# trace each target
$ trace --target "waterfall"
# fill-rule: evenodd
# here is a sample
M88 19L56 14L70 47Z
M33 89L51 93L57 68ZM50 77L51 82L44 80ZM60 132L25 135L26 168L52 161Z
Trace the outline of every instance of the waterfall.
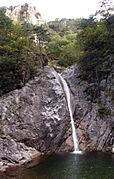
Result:
M70 91L68 86L66 82L60 74L58 74L59 78L63 88L64 92L65 93L67 102L70 115L72 129L72 133L74 145L74 153L80 153L78 145L78 141L76 133L76 131L74 123L72 110L71 106L71 102Z

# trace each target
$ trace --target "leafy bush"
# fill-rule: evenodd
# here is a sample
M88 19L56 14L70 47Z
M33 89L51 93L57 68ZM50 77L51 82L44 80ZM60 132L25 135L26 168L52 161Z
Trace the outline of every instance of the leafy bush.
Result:
M76 63L78 54L77 51L78 48L76 48L76 34L70 34L66 35L62 36L64 37L58 36L54 37L50 43L49 41L49 47L48 52L51 57L52 58L57 61L57 63L61 66L62 66L66 67L71 65L75 63Z
M111 113L110 109L101 104L100 103L98 110L99 115L100 117L104 117L110 115L110 111Z

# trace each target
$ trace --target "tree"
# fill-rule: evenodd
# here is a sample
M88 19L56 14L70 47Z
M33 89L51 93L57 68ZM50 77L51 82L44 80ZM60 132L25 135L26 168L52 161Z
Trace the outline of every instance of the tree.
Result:
M77 61L78 52L77 51L78 48L75 46L77 45L76 40L76 34L70 34L66 35L62 36L64 37L58 36L60 35L53 37L53 38L49 44L48 53L51 58L52 59L56 60L58 64L65 67L69 66L73 64Z
M112 13L110 12L113 12L114 8L114 6L111 0L102 0L100 3L100 10L96 13L99 14L103 17L104 20L108 20Z
M97 23L97 22L94 15L89 16L89 19L82 18L80 21L80 29L82 30L87 27L95 27Z
M84 73L84 70L86 75L83 76L87 77L90 81L94 79L89 78L91 76L87 76L92 73L90 72L95 70L94 69L102 62L104 55L106 52L110 53L109 48L109 31L108 33L107 28L105 24L105 23L102 22L94 28L89 27L85 28L82 32L79 33L78 37L78 41L81 47L81 51L82 51L80 60L79 61L79 62L81 66L81 70L82 68ZM95 77L93 74L93 78Z
M27 52L28 47L29 49L28 42L28 37L24 34L27 34L25 32L27 29L18 23L13 23L5 14L5 9L0 9L0 95L1 95L14 89L22 87L30 78L32 78L37 71L34 60L35 59L29 58L29 54Z
M7 43L8 43L11 37L12 23L13 22L9 19L10 18L5 15L6 9L4 8L0 8L0 45L2 45L2 46ZM2 40L2 44L1 42Z
M77 37L77 40L80 47L80 56L78 62L80 69L80 75L83 80L87 80L88 82L93 84L93 90L91 86L88 91L92 91L90 95L92 95L92 99L98 98L100 95L100 81L103 79L107 79L107 77L111 70L112 63L110 60L110 55L111 57L114 53L112 42L113 40L113 36L107 25L106 21L102 20L104 21L97 22L95 27L88 27L84 28L81 32L80 31ZM106 20L110 21L110 23L114 22L113 16L110 16L110 18ZM94 93L93 91L94 88Z
M34 26L33 32L36 37L35 42L36 40L36 44L39 50L42 51L43 48L46 47L46 43L50 40L48 32L48 30L42 26Z

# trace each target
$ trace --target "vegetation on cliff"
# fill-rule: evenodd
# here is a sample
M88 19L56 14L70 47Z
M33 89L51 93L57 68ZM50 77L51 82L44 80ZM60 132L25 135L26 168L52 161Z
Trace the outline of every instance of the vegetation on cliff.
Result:
M102 16L101 20L98 23L95 18L94 20L93 18L93 22L82 30L78 35L77 40L78 38L78 43L80 47L80 56L78 60L78 63L80 67L81 77L82 79L86 80L90 83L93 83L93 86L89 88L90 95L92 96L93 100L99 97L101 89L100 88L100 82L105 79L105 81L112 70L113 66L112 66L114 58L114 16L109 11L113 9L108 5L109 1L104 0L106 1L102 1L101 7L104 7L104 10L101 9L99 12Z
M5 15L5 11L7 11L3 8L1 8L0 11L0 95L1 95L17 88L19 88L23 86L28 80L34 77L34 76L38 71L38 63L42 63L43 59L43 54L37 54L37 51L40 51L44 43L48 40L47 37L47 30L45 30L42 26L38 27L34 26L36 25L29 24L25 22L22 24L18 23L20 22L15 22ZM38 36L38 42L35 41L35 37ZM41 43L41 40L43 40L43 43Z
M113 5L111 5L109 0L102 0L100 9L95 15L91 15L88 19L78 19L77 21L72 19L73 20L61 19L62 20L56 19L55 23L54 21L49 23L49 27L54 30L57 34L52 40L49 44L49 49L51 57L56 60L58 64L63 66L66 67L75 63L79 63L78 64L80 68L80 76L83 80L87 80L91 85L90 88L87 89L87 93L91 96L93 101L100 96L100 83L103 79L107 79L108 76L112 69L113 58L114 54L114 15L112 15ZM96 15L100 15L102 20L98 21Z

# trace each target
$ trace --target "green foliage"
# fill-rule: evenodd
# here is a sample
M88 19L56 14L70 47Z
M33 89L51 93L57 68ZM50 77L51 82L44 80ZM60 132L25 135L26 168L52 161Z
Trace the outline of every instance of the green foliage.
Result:
M21 88L28 80L34 77L34 76L38 71L37 61L38 59L36 56L34 59L34 51L30 52L30 49L36 49L36 43L34 42L35 38L34 34L34 30L36 27L30 24L24 22L23 24L19 24L18 22L12 22L5 14L5 9L0 8L0 13L0 95L1 95L17 88ZM43 38L45 34L42 28L38 27L42 30L39 32L39 36L42 36L42 40L44 40Z
M112 53L110 47L109 37L110 35L104 22L100 23L98 23L96 27L92 28L93 27L88 27L83 30L83 31L79 33L78 38L78 42L79 42L82 53L78 62L80 66L81 72L83 79L87 79L90 82L94 82L94 79L98 78L98 80L101 76L101 72L103 71L103 77L106 70L106 73L111 70L107 69L104 70L103 65L106 60L106 56L111 54Z
M89 97L87 99L92 102L96 102L95 99L95 94L96 90L95 86L90 86L83 92L87 92L86 93Z
M35 26L33 29L33 31L36 35L36 43L37 47L41 52L43 48L46 47L47 44L50 40L49 34L47 29L45 27L41 26Z
M109 15L107 19L107 16L102 20L102 18L100 22L92 21L92 19L89 20L88 23L89 22L88 26L84 25L84 26L83 30L78 33L77 37L77 41L80 47L80 56L78 62L80 69L80 74L82 79L94 84L94 86L90 87L89 91L91 92L94 88L95 89L93 94L92 92L90 95L92 98L93 99L98 98L100 95L100 81L103 79L107 79L108 74L111 72L112 66L112 62L110 57L114 55L114 48L113 44L114 40L114 29L113 27L114 17L113 15ZM105 9L104 14L106 13L107 14L107 9L106 11ZM102 1L105 3L107 2Z
M76 19L69 19L63 18L61 19L55 19L55 21L48 22L48 25L50 29L51 29L59 35L62 36L66 35L72 32L72 33L76 32L75 33L79 30L83 29L83 25L81 25L85 23L87 26L87 21L89 20L85 21L87 20L82 18Z
M1 95L12 90L16 88L16 87L19 88L19 85L21 81L19 77L21 75L17 72L15 72L19 70L19 66L18 68L16 62L14 58L12 60L10 57L10 59L6 56L2 56L4 57L0 57L0 95Z
M107 116L110 115L110 111L111 113L110 109L105 106L101 104L100 103L98 110L99 116L102 118Z
M76 62L77 57L76 42L76 34L69 34L67 35L62 36L64 37L59 36L59 35L54 37L51 41L50 43L49 41L49 46L48 53L52 59L56 60L59 65L62 66L66 67L71 65Z
M0 45L2 45L6 44L8 41L9 43L9 41L11 37L12 22L6 15L5 17L5 12L7 11L3 8L1 8L0 11ZM1 43L2 40L2 44Z
M19 18L18 20L21 22L24 22L25 20L26 17L27 19L28 15L28 11L27 13L28 7L29 6L26 2L25 4L21 6L21 8Z
M113 3L112 0L101 0L100 5L100 10L96 13L99 14L100 14L104 20L108 20L112 13L114 9Z
M86 28L87 27L95 27L97 23L94 16L92 14L89 18L89 19L82 18L80 22L80 29L82 30Z
M110 7L107 9L108 5L107 0L103 0L102 3L105 3L101 6L104 8L103 14L102 14L104 18L98 23L93 15L88 19L57 19L53 22L49 22L48 25L36 26L25 22L27 15L28 3L21 7L21 9L19 22L12 22L5 14L5 9L1 8L0 11L0 95L1 95L14 89L22 87L29 79L34 77L35 73L37 73L38 69L36 66L36 55L33 54L34 50L38 50L42 52L46 52L50 59L51 60L55 60L58 65L65 67L69 66L75 63L79 63L81 74L82 79L86 80L90 83L95 84L87 90L88 95L92 96L92 98L99 97L100 91L99 84L102 79L107 77L111 70L112 62L109 62L109 57L114 54L114 16L110 14ZM10 7L11 11L14 7ZM37 17L40 14L36 14ZM109 14L107 15L107 10ZM98 12L101 14L101 11Z

